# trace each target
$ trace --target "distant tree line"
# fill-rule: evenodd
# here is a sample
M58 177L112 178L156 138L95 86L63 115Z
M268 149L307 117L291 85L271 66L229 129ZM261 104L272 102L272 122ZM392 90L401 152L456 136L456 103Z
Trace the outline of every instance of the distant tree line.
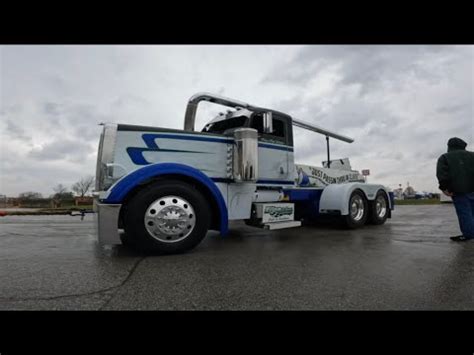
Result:
M70 201L74 200L75 196L81 197L85 197L92 190L94 183L94 176L87 176L82 178L71 186L71 189L61 183L59 183L52 188L54 194L50 195L49 199L56 203L60 203L62 201ZM37 202L45 199L41 193L33 191L26 191L28 192L23 192L18 195L18 199L23 202Z

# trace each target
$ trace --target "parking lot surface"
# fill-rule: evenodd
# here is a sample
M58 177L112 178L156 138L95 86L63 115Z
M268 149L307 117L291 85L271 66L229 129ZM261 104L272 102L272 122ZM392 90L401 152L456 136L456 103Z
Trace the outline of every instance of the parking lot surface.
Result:
M144 256L120 246L104 247L98 244L92 216L88 214L82 222L78 216L8 216L0 218L0 310L474 310L474 241L459 243L449 241L449 236L460 234L453 205L428 205L423 206L397 206L392 219L382 226L367 226L361 229L348 231L331 224L272 231L253 228L239 222L231 224L231 234L225 238L212 231L197 248L187 254L162 256Z

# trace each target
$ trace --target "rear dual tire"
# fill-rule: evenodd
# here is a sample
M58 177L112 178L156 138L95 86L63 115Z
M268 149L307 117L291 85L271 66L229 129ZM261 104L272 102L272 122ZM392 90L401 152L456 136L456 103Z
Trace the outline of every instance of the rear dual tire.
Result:
M353 229L358 228L364 225L368 218L368 203L364 193L360 190L354 190L349 199L349 214L342 217L345 227L349 229Z
M364 193L360 190L355 190L351 195L349 201L349 206L348 204L349 211L348 215L343 216L343 222L346 227L350 229L358 228L366 224L380 225L385 223L389 212L389 206L388 199L385 192L381 190L378 191L374 200L369 202L366 198Z
M381 190L379 190L374 201L371 201L370 208L370 212L369 216L368 223L375 225L380 225L385 223L388 217L389 211L389 203L388 198L385 192Z

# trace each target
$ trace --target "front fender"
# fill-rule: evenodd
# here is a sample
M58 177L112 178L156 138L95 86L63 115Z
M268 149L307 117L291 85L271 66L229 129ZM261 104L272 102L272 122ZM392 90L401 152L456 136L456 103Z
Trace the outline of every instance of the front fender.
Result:
M194 180L206 188L214 199L219 210L220 229L221 235L226 235L228 231L228 213L224 198L215 183L206 175L197 169L183 164L171 163L159 163L145 166L135 170L118 180L107 192L101 200L102 203L111 204L121 204L127 195L135 188L141 184L152 178L165 175L180 175L185 176Z

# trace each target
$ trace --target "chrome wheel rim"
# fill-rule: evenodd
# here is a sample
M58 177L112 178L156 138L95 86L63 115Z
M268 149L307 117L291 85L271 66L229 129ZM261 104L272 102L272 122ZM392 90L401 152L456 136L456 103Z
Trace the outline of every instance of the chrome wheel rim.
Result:
M195 227L196 221L195 212L193 206L187 201L181 197L175 196L164 196L154 201L146 210L144 221L146 229L151 236L161 242L170 243L178 242L189 236Z
M378 196L376 200L375 206L376 210L376 214L378 218L384 218L385 215L387 211L387 204L385 198L382 196Z
M364 215L365 209L363 198L357 195L351 199L351 204L350 208L351 218L355 221L360 221Z

